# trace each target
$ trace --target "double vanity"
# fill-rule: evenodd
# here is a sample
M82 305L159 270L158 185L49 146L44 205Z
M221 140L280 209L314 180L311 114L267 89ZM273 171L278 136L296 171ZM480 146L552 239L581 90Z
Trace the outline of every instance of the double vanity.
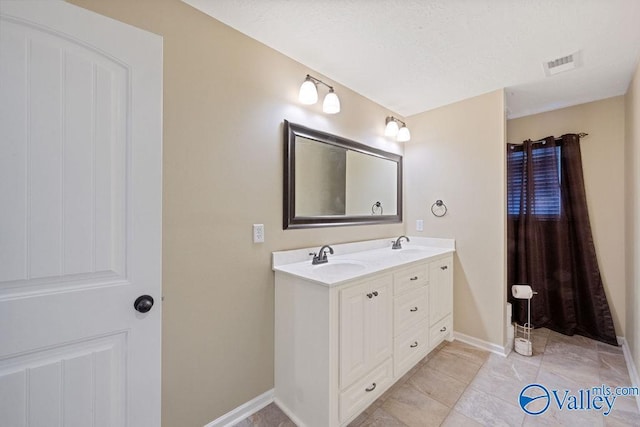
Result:
M445 339L452 340L453 282L453 254L455 247L454 240L411 237L410 242L402 241L402 248L392 249L392 239L385 239L336 245L328 247L276 252L272 255L275 277L275 402L297 425L311 427L344 426L354 419L398 379Z

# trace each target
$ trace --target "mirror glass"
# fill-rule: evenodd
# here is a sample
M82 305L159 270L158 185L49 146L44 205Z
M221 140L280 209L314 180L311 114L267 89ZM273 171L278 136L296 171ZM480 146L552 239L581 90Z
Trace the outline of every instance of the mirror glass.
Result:
M308 128L285 121L284 228L294 228L381 223L388 222L402 222L401 207L402 157L396 154L385 152L354 141Z

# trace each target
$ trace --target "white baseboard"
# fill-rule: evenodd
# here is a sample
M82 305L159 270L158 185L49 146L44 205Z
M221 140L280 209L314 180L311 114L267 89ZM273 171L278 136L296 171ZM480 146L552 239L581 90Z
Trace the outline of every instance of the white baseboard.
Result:
M505 357L509 354L510 350L508 347L505 347L492 343L455 331L454 332L454 339L490 352L501 356Z
M631 381L631 386L640 386L640 378L631 353L628 343L624 337L617 337L618 342L622 347L623 352ZM640 412L640 396L636 396L636 403Z
M243 404L213 421L205 425L204 427L229 427L238 423L268 405L274 401L274 390L272 389Z

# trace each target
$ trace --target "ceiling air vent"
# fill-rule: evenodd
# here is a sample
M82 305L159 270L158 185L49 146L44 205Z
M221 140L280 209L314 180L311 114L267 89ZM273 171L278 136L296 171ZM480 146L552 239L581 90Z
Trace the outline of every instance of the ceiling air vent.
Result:
M558 58L548 61L543 62L543 66L546 76L551 76L563 72L575 69L582 66L582 56L581 51L577 51L577 52Z

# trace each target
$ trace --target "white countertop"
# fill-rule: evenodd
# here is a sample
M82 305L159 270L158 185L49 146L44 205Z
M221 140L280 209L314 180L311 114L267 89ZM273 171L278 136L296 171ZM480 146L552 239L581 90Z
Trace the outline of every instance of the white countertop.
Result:
M273 271L285 273L329 287L337 286L347 281L363 277L389 269L406 265L417 261L426 260L455 252L455 241L451 239L440 239L416 237L409 236L411 241L407 243L403 238L402 249L396 250L391 249L391 241L396 238L381 239L363 242L331 245L334 250L334 255L327 253L328 262L326 264L312 265L310 252L317 252L320 248L307 248L273 253Z

